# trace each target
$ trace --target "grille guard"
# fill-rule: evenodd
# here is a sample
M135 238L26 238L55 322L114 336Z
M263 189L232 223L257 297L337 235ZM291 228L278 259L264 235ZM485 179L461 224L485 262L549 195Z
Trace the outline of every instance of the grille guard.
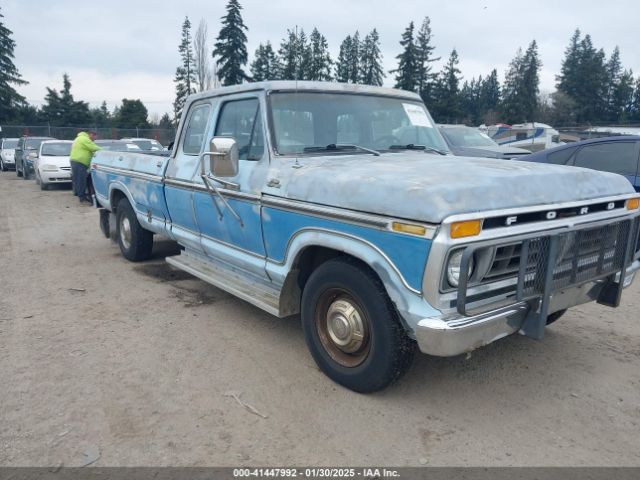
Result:
M634 248L638 243L640 230L640 217L635 216L597 226L587 225L569 230L558 230L514 240L522 243L514 304L528 300L532 306L524 322L521 330L525 335L539 339L543 337L552 295L558 291L571 288L597 279L607 279L606 284L597 299L597 303L616 308L620 302L626 269L633 262ZM456 306L459 314L467 316L483 313L477 310L469 311L467 303L467 294L469 283L469 267L471 259L475 252L483 248L497 246L495 240L468 245L465 250L461 260ZM580 258L580 247L587 236L603 234L598 250L597 263L585 264L584 258ZM595 268L595 272L585 276L581 269L586 265L587 274ZM574 246L574 251L567 257L568 247ZM558 271L558 267L562 265L566 267L570 261L570 269L564 268ZM620 281L614 281L618 273ZM487 305L488 310L496 306ZM536 245L538 249L532 249L532 245ZM615 242L611 242L614 236Z

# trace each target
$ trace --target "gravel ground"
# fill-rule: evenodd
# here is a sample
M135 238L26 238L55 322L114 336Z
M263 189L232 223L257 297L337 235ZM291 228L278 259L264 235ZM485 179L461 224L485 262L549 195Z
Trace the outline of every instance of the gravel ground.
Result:
M614 310L593 304L575 308L549 329L543 342L515 335L466 356L442 359L418 355L409 373L397 385L374 395L358 395L334 384L317 369L305 346L298 319L277 319L164 263L164 257L178 253L172 242L157 242L153 260L137 265L122 259L117 246L100 235L96 210L79 204L66 188L47 192L7 171L0 178L0 466L78 466L93 460L95 466L333 465L488 465L609 465L640 466L640 281L625 291L622 307ZM242 406L233 395L257 412Z

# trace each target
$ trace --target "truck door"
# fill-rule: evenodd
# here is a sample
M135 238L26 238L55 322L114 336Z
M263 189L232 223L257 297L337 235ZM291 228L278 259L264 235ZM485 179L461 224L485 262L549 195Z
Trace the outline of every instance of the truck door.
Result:
M170 160L165 175L165 196L170 219L170 231L174 238L189 249L202 252L202 248L194 208L194 197L195 179L199 173L199 159L204 147L207 128L211 120L212 105L207 101L191 104L181 131L181 136L177 141L175 151Z
M227 96L215 99L213 116L215 120L209 130L206 146L214 136L234 138L237 143L239 151L239 167L237 176L224 179L226 184L216 184L219 195L214 195L206 189L202 178L197 179L201 187L194 192L194 207L200 233L202 246L206 254L216 259L226 261L260 277L265 277L265 249L262 233L260 193L265 183L269 159L265 144L263 100L256 94Z

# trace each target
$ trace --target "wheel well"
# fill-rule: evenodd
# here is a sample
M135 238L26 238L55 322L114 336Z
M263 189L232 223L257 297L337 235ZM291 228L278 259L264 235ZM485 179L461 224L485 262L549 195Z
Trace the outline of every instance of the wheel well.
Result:
M379 275L366 263L358 258L342 251L320 246L309 246L301 252L293 263L292 268L284 283L281 295L281 312L285 315L292 315L299 312L302 292L310 276L319 266L328 261L337 258L347 259L373 274L376 278L380 279Z
M116 212L117 206L120 201L127 198L125 194L120 190L114 190L111 195L111 200L110 202L111 206L111 210L114 214Z

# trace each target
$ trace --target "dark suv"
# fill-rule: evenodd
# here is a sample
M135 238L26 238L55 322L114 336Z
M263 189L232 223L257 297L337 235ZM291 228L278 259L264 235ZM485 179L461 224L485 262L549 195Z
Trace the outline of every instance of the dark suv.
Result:
M640 155L640 136L616 136L591 139L573 143L551 149L541 151L518 158L518 160L534 162L568 165L621 174L627 178L636 190L640 192L640 169L639 165Z
M23 136L19 140L15 150L15 168L17 176L28 180L34 171L34 165L33 160L37 157L37 153L42 142L46 140L52 140L55 138L48 137Z

